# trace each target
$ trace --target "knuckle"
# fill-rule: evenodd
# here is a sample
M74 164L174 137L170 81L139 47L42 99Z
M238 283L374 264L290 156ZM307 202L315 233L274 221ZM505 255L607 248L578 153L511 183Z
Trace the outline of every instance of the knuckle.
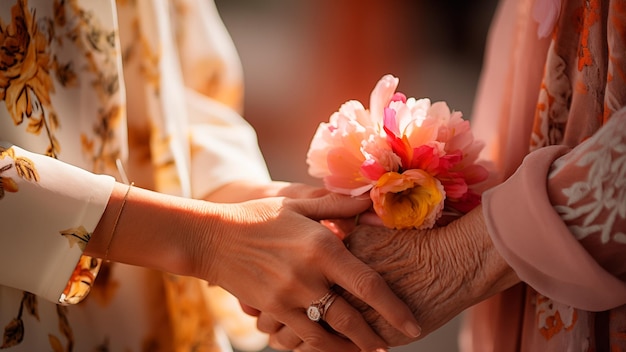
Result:
M310 235L305 240L307 241L306 245L309 250L303 252L301 255L302 260L314 267L319 266L319 263L323 263L334 257L339 255L337 252L340 243L330 236L334 236L329 230L321 226L310 229Z
M362 299L367 301L380 293L385 286L386 285L384 281L375 271L371 270L364 270L354 277L353 286L358 297Z
M324 338L320 334L313 332L308 334L302 338L304 344L308 345L316 349L323 349L324 345Z
M280 330L281 326L281 324L276 321L272 318L265 314L262 314L257 320L257 329L262 332L269 334L273 334Z
M283 349L292 350L298 346L300 342L298 338L298 340L283 335L277 334L273 335L272 334L270 340L271 344L271 347L277 349Z
M272 287L271 292L267 292L263 301L263 306L261 310L273 314L271 315L281 314L297 305L293 302L294 292L297 292L302 288L295 274L285 273L279 282Z
M270 295L272 296L266 298L265 302L265 306L264 310L269 313L275 314L280 313L284 310L284 301L281 297L282 295L278 294L280 295Z
M280 340L280 338L274 335L270 335L268 342L268 346L272 348L273 349L282 351L283 350L288 350L293 349L288 346L284 345Z
M272 333L263 322L260 318L258 318L256 324L257 329L262 332L264 333L268 333L268 334Z
M346 335L349 335L350 328L354 326L355 326L355 321L354 317L353 317L348 314L340 314L333 318L332 327L336 330Z
M308 243L305 245L309 248L308 249L307 251L303 251L300 255L301 260L308 265L310 265L314 263L318 260L319 260L321 252L320 249L319 242L317 239L313 239Z

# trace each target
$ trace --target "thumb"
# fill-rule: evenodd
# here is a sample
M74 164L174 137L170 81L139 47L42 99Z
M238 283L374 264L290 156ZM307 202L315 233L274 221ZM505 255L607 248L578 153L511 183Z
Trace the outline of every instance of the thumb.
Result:
M371 208L366 211L360 214L354 219L350 219L350 221L343 219L339 220L334 226L342 228L341 229L342 236L339 237L344 241L349 238L356 228L362 225L367 225L373 227L385 227L381 219Z
M369 210L363 213L359 216L357 220L356 225L361 225L380 226L384 226L382 219L371 209L369 209Z

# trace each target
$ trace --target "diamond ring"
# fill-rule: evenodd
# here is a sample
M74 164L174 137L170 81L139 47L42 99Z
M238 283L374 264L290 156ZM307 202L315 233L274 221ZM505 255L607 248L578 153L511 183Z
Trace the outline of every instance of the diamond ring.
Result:
M312 321L317 322L324 319L327 311L332 303L333 303L337 296L335 292L331 290L327 293L320 299L311 303L307 310L307 314L308 318Z

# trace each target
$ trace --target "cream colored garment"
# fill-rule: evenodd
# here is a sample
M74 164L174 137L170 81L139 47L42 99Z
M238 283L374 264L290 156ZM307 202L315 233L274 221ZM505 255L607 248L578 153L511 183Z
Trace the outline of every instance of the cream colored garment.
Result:
M472 116L477 137L488 142L483 156L496 164L496 173L483 196L484 214L495 246L524 282L470 309L461 336L462 351L589 351L626 349L626 338L621 334L626 326L626 201L626 63L624 56L626 41L626 8L623 1L562 1L547 37L532 15L536 5L533 0L504 0L497 10L488 42L485 65L474 112Z
M5 144L5 149L0 154L0 165L4 198L0 202L1 222L3 227L0 250L0 283L4 286L25 290L53 302L65 302L64 290L88 240L88 236L95 228L106 206L115 180L110 176L96 175L57 160L26 151L16 146Z
M255 331L253 319L230 307L233 297L209 290L206 282L124 265L101 265L100 261L80 255L105 207L112 188L113 177L123 183L125 176L138 186L176 195L200 198L216 188L236 180L269 182L267 170L257 145L255 132L240 116L242 88L241 68L236 52L212 1L200 0L118 0L9 0L0 2L0 140L5 148L0 157L1 196L0 203L0 324L5 348L22 351L65 350L88 351L99 349L115 351L231 350L223 335L224 328L241 348L259 349L265 345L266 337ZM79 302L92 284L91 293L78 304L62 306L54 303L69 296L65 303ZM223 307L219 312L210 306Z

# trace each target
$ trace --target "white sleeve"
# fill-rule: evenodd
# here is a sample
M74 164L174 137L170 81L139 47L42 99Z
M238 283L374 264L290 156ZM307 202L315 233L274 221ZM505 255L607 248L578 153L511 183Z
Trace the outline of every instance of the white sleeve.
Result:
M257 182L270 182L270 177L264 159L258 145L256 133L252 127L239 114L229 107L187 88L186 92L187 106L191 118L190 125L191 159L191 175L192 197L201 198L213 190L223 185L233 181L243 180Z
M57 303L61 301L62 294L88 242L106 207L114 185L114 178L103 175L97 175L52 158L43 155L32 153L10 144L0 141L0 223L2 227L0 234L0 285L7 286L30 292Z

